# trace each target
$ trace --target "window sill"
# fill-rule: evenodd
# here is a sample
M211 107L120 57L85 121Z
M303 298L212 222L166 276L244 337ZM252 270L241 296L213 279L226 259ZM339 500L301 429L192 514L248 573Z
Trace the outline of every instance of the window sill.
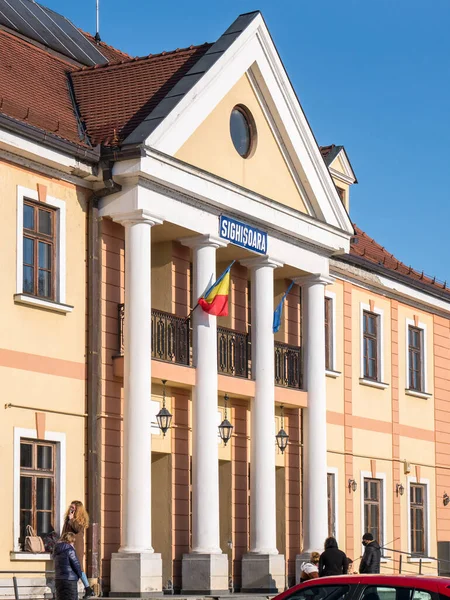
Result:
M363 385L376 388L379 389L385 389L389 387L389 384L373 380L362 378L360 378L359 381L360 385Z
M331 369L327 369L325 372L327 377L333 378L335 379L339 377L342 373Z
M65 314L71 312L74 307L72 306L35 297L26 295L26 294L19 293L14 295L14 302L20 304L36 307L51 311Z
M422 564L425 563L431 563L435 562L433 559L429 558L411 557L407 557L407 562L410 563L418 563L422 562Z
M52 559L51 554L46 552L44 553L33 553L17 551L12 551L14 552L10 552L10 559L16 561L47 561Z
M392 558L390 557L382 557L381 556L380 561L383 564L388 563L392 561Z
M432 394L411 389L405 389L405 394L419 398L424 399L428 399L432 397Z

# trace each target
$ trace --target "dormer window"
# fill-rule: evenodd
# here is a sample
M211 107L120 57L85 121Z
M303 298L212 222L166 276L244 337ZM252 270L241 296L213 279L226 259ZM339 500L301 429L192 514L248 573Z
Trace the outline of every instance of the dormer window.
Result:
M336 185L336 189L339 197L344 206L345 206L345 191L344 189L337 186Z

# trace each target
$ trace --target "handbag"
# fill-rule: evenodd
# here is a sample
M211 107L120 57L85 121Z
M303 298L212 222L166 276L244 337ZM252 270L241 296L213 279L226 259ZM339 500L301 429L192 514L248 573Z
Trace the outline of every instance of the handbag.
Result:
M32 553L41 553L45 552L45 549L43 541L41 537L37 535L30 525L27 525L26 530L26 534L24 546L24 551Z

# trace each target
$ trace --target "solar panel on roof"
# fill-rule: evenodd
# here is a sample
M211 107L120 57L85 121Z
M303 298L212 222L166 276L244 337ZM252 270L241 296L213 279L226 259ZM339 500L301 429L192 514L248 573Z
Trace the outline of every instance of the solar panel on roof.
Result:
M109 62L90 41L67 19L63 16L39 4L33 0L0 0L0 24L36 41L84 65L90 66Z

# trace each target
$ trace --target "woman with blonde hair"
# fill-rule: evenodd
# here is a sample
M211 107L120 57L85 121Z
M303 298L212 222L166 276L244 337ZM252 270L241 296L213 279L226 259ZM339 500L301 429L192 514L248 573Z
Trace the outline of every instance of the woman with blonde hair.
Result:
M312 552L311 555L310 561L307 561L301 564L301 571L300 584L310 579L319 578L319 572L318 567L320 556L319 552Z
M82 502L77 500L76 501L72 501L66 513L61 538L67 533L71 533L75 535L74 547L82 569L81 579L85 587L85 593L84 598L89 598L95 594L89 584L87 577L83 569L84 559L84 532L89 526L89 516Z

